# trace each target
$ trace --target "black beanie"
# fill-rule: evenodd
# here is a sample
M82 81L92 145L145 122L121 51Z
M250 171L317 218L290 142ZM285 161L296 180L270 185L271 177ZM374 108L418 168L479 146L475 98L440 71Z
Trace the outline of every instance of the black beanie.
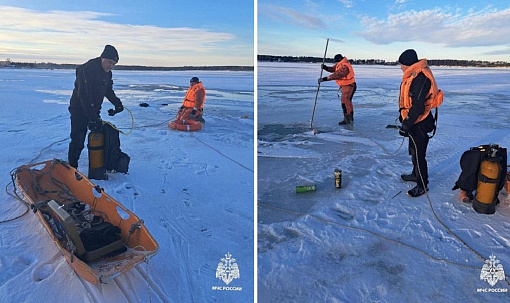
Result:
M338 55L335 55L334 60L334 62L339 62L339 61L343 60L344 57L340 54L336 54Z
M199 83L200 82L198 77L192 77L190 80L190 82L194 82Z
M113 60L117 63L119 60L118 52L117 51L114 47L110 45L106 45L101 55L101 58L109 59Z
M414 49L407 49L407 50L403 52L400 56L398 60L399 63L403 65L410 66L418 62L419 61L416 53Z

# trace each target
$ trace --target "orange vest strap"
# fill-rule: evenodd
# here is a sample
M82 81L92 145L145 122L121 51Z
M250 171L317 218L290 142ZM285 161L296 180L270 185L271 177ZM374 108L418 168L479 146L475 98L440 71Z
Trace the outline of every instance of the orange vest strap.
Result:
M195 107L195 106L197 99L197 92L202 91L203 91L203 101L200 107L202 109L204 105L206 97L206 92L201 82L199 82L188 89L184 98L182 105L184 107L191 108Z
M430 68L428 67L426 59L422 59L408 68L404 73L402 82L400 88L399 105L399 109L402 119L406 119L408 115L409 111L412 106L412 99L410 96L410 88L413 81L421 71L431 82L431 86L426 98L425 105L425 109L423 114L419 116L415 122L415 124L424 120L427 116L432 108L437 108L443 102L443 92L439 90L437 84Z
M348 74L341 78L336 80L336 83L340 86L344 86L349 85L355 82L355 77L354 79L355 74L353 69L351 65L348 61L346 57L344 57L341 61L336 64L335 68L335 72L342 68L342 67L346 67L348 70Z

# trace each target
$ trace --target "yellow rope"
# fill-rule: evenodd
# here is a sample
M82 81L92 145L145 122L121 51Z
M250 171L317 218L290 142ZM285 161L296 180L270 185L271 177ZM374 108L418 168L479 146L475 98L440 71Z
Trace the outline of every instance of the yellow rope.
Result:
M436 220L445 230L455 238L463 245L476 255L476 256L482 260L487 260L478 251L473 248L468 244L459 236L452 230L440 219L433 206L433 204L427 190L425 190L425 194L428 201L429 206ZM350 124L348 124L349 128L354 131L358 133L363 137L368 139L375 143L385 151L388 155L392 156L396 154L403 144L402 143L395 153L391 154L380 144L366 136L362 133L358 131L354 130L353 126ZM419 165L418 160L418 154L419 153L415 152L416 156L416 160L419 177L422 183L423 188L426 189ZM415 150L417 150L416 142L411 134L409 134L409 139L414 146ZM505 280L510 286L510 280L508 279L509 275L506 275ZM395 124L397 124L396 121L395 119ZM419 180L416 181L419 182Z
M376 141L370 137L366 135L358 130L354 129L354 127L352 123L347 123L348 128L352 131L357 133L362 137L372 142L381 148L387 155L392 156L396 155L397 153L402 147L404 143L405 139L405 137L403 137L399 147L398 148L395 152L391 152L386 149L382 144ZM397 119L395 119L395 125L398 131Z
M409 137L413 144L415 149L416 161L420 180L421 178L422 185L425 190L426 197L428 201L429 206L435 218L440 224L449 233L478 257L483 261L487 260L483 255L473 248L468 244L459 236L444 223L439 217L434 208L430 197L427 189L426 191L426 186L423 179L419 165L418 159L417 146L413 137L409 133ZM505 275L505 282L510 285L509 275ZM419 180L416 181L419 182Z
M444 223L442 221L439 217L434 208L430 197L427 190L425 190L425 194L429 205L432 212L435 218L445 230L449 233L478 257L482 260L486 260L479 252L474 249L469 245ZM426 189L426 185L424 182L419 164L418 158L417 147L416 143L412 135L409 133L409 139L412 143L416 152L415 152L417 168L419 175L420 180L417 180L418 183L421 180L423 188ZM390 154L382 145L360 132L355 130L351 124L348 124L349 128L354 131L358 133L363 137L368 139L375 143L384 150L387 154L391 156L395 155L402 146L403 142L402 143L395 153ZM397 125L396 119L394 124ZM508 279L506 283L509 283Z
M126 107L123 108L128 111L131 117L131 128L127 133L122 131L110 122L106 121L103 121L104 124L107 124L121 133L125 135L128 135L133 131L134 127L134 117L131 111Z

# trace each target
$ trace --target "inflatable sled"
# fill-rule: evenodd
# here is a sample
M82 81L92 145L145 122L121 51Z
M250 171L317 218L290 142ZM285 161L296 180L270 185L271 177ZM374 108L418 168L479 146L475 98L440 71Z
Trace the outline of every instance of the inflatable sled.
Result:
M169 123L169 128L182 131L198 131L202 129L202 123L198 121L191 119L185 119L181 120L175 120Z
M106 283L157 253L158 245L140 219L84 176L65 161L56 159L29 165L22 165L15 170L14 175L16 185L21 191L56 245L74 271L81 277L91 283Z

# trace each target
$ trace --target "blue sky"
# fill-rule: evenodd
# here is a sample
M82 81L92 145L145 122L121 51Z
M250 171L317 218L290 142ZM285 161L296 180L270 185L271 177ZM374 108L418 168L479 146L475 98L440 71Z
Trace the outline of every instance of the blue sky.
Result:
M510 2L506 0L496 1L472 0L446 1L428 0L258 0L258 54L305 56L323 57L326 38L330 38L327 57L333 57L335 53L340 53L349 58L356 59L383 59L389 61L396 61L401 52L409 48L414 48L420 58L439 59L462 59L471 60L510 61Z
M119 50L120 64L129 65L174 66L224 65L254 66L254 4L252 0L246 1L240 0L216 1L198 0L190 1L120 0L102 1L97 0L77 1L48 0L44 1L1 0L0 5L0 61L9 58L14 61L33 62L82 63L91 58L99 56L105 44L112 44Z

